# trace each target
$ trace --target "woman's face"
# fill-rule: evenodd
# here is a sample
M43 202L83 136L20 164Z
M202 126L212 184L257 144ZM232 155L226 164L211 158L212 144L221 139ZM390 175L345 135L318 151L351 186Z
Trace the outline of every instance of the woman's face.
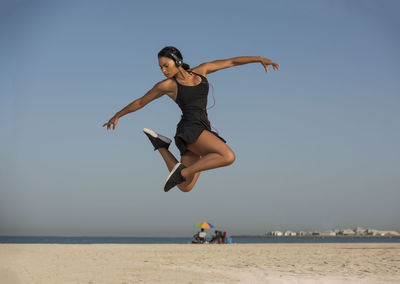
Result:
M176 74L178 71L178 69L175 64L175 61L169 58L165 57L158 57L159 65L163 74L168 78L173 78Z

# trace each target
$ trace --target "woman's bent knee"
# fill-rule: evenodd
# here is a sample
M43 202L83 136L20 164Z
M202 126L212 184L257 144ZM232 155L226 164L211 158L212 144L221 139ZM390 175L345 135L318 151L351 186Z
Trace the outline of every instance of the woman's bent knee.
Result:
M226 165L230 165L234 162L236 158L235 154L232 150L228 150L230 151L226 151L228 152L224 154L224 158L226 162Z
M183 192L189 192L193 189L194 185L186 185L188 186L182 185L178 185L178 188Z

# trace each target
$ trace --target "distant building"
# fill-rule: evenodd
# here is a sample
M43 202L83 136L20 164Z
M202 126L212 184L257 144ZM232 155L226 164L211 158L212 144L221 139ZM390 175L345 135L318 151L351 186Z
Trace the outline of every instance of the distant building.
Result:
M266 235L273 236L287 236L291 237L296 236L308 236L323 237L346 236L365 236L388 237L400 237L400 233L396 231L383 231L372 229L364 229L360 227L356 227L354 230L350 229L344 229L340 230L338 229L325 231L321 232L316 230L311 232L310 230L309 232L303 231L295 232L288 230L283 233L280 231L275 231L267 232Z
M390 231L388 232L390 236L400 236L400 233L396 231Z
M375 236L384 236L385 234L385 232L373 229L368 229L367 232L368 235Z
M400 233L399 233L395 231L376 231L375 237L376 236L388 236L386 237L393 236L400 236Z
M274 231L270 232L270 235L273 236L281 236L284 234L282 232L278 231Z
M321 232L320 235L321 236L336 236L336 233L333 231L323 231L325 232Z
M360 227L356 227L358 228L354 229L354 231L356 235L365 235L367 234L367 230Z
M385 236L386 232L384 231L375 230L373 234L373 236Z
M367 235L374 236L400 236L400 233L395 231L383 231L372 229L368 229L366 232Z
M340 230L338 234L339 235L348 236L352 236L356 234L353 230L349 229L343 229L345 230Z
M296 234L299 236L307 236L307 233L304 231L300 231Z
M311 235L314 236L319 236L320 234L320 232L318 231L315 231L311 232Z
M285 236L296 236L296 232L290 231L289 230L285 232L284 235Z

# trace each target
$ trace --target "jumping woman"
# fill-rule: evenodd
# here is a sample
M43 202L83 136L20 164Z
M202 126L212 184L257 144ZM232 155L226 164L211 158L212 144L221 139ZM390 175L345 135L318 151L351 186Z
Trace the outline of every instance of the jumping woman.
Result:
M177 126L177 130L174 139L181 156L180 163L168 149L171 142L169 138L161 135L152 130L146 128L142 129L154 146L154 150L158 150L165 162L170 173L165 182L164 189L165 193L175 186L184 192L189 192L194 186L199 177L201 171L227 166L233 163L236 157L232 150L218 134L212 131L207 115L207 99L209 87L207 75L222 69L245 64L260 62L268 73L268 66L272 64L273 70L279 70L279 65L266 58L249 56L237 57L224 60L218 60L201 64L195 68L191 68L183 62L183 58L180 51L174 47L169 46L162 49L158 54L158 61L162 72L167 78L157 84L142 97L134 101L115 114L108 122L103 125L114 130L119 118L129 113L139 110L152 101L166 94L177 103L182 111L182 117Z

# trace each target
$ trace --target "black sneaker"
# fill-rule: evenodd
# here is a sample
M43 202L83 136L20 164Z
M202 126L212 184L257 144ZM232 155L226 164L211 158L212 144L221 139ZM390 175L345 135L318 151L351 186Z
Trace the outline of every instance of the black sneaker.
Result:
M171 171L165 182L164 187L164 191L167 192L172 188L177 185L185 181L181 174L182 169L187 168L181 163L177 163Z
M143 131L148 137L153 145L154 146L154 150L156 150L159 148L164 148L168 149L169 145L170 145L171 141L170 139L155 132L149 129L145 128L144 127Z

